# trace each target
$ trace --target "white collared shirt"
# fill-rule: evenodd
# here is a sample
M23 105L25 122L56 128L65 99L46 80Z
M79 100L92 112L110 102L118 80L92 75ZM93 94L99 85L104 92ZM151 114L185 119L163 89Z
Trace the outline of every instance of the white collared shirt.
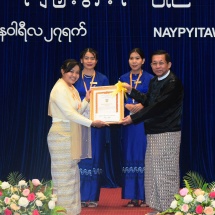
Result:
M170 74L170 70L168 70L168 72L164 75L160 77L158 77L158 81L160 81L164 79Z

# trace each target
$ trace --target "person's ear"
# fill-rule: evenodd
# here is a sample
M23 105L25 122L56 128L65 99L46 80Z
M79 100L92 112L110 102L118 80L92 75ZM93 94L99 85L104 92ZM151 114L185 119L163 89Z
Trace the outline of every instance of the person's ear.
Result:
M172 65L172 63L170 61L168 64L168 69L170 69Z

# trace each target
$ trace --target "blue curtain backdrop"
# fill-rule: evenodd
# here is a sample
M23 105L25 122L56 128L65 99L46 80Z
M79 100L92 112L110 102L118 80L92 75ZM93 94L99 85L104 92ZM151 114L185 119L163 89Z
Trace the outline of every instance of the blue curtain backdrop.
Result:
M47 114L49 94L60 73L60 67L63 61L68 58L79 59L79 54L85 47L92 47L99 52L98 70L108 76L111 84L115 84L120 76L129 71L128 60L128 52L135 47L139 47L143 49L146 55L145 70L152 72L150 66L150 53L157 49L166 49L172 57L172 69L183 82L185 93L184 101L180 168L182 177L190 170L198 172L209 182L215 180L214 156L215 152L214 136L215 130L215 73L214 67L215 51L215 40L213 32L215 25L215 4L213 0L178 0L172 1L154 0L127 0L123 1L117 0L110 1L106 0L101 1L99 6L95 6L96 0L87 1L81 0L73 1L17 0L5 0L1 2L0 13L0 63L1 67L0 90L1 99L0 112L0 144L0 180L4 180L11 171L18 171L28 178L50 179L50 158L46 140L51 121ZM120 125L113 125L109 130L106 147L105 160L104 186L114 187L121 184L121 164ZM71 36L71 43L68 36L59 36L58 30L51 41L51 29L69 29L80 28L80 22L84 22L83 29L79 35ZM178 34L178 30L171 34L167 32L170 28L174 29L209 28L213 34L205 34L205 30L199 30L197 34ZM154 35L154 28L163 30L162 36ZM174 5L187 5L191 3L189 8L178 8ZM36 36L31 28L35 28L37 35L42 28L43 34ZM82 4L86 6L86 2L91 3L86 9ZM152 3L159 6L159 8L153 7ZM126 6L122 6L122 2L127 2ZM45 8L39 4L48 4ZM25 37L26 33L34 35ZM53 7L59 4L62 8ZM171 7L167 7L169 2Z

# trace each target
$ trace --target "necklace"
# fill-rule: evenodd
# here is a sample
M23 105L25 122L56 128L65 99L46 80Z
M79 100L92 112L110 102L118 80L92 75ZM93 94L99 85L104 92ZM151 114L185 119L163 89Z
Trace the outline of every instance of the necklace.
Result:
M93 84L97 84L97 82L94 82L94 78L95 78L96 73L95 70L92 76L85 75L87 74L82 73L82 78L85 89L86 93L88 90L86 84L84 80L84 76L86 78L92 78L90 84L90 88L91 88Z
M88 75L84 74L83 76L86 78L92 78L94 76L92 75Z

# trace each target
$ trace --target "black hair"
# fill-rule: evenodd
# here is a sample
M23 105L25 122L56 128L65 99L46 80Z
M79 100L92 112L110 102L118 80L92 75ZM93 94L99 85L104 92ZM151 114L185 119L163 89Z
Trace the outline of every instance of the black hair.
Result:
M63 69L65 73L67 73L71 71L76 65L80 67L78 68L81 69L80 63L74 59L68 59L64 61L61 67L61 69Z
M151 55L151 60L152 62L152 57L155 55L165 55L165 59L167 63L171 62L171 59L169 53L168 53L164 50L158 50L154 51Z
M129 58L131 54L135 52L139 54L142 59L145 59L145 56L143 51L139 48L136 48L132 49L129 53Z
M83 50L80 54L80 59L82 59L88 51L89 52L92 54L93 54L93 55L97 61L98 59L98 55L97 51L92 48L87 48Z

